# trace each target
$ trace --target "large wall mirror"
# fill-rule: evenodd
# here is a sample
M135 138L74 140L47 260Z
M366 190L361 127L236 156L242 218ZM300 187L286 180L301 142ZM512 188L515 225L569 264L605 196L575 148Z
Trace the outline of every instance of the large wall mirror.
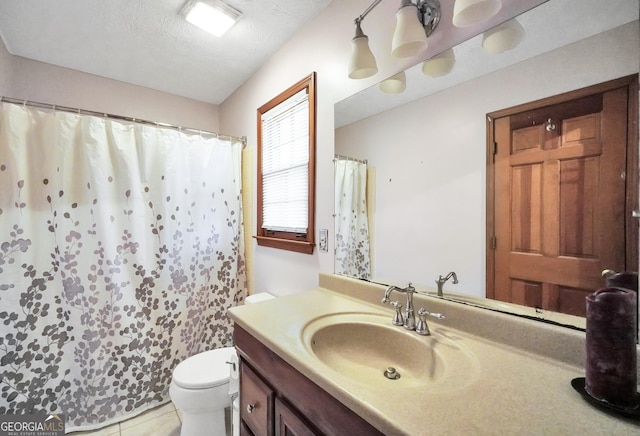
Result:
M368 204L369 257L368 276L357 272L349 275L382 283L405 285L411 281L420 291L436 291L436 280L452 271L457 274L458 284L449 279L444 285L444 295L456 300L584 328L584 318L486 299L486 240L487 114L548 97L639 73L639 48L638 0L615 0L606 4L595 0L550 0L516 18L524 29L524 38L517 47L499 54L489 54L482 49L482 34L453 48L455 62L449 74L438 77L425 76L421 63L406 71L406 90L400 94L384 94L377 85L336 104L335 151L337 155L367 162L368 174L366 185ZM336 239L336 273L344 272L343 245ZM336 185L336 197L343 195L341 186Z

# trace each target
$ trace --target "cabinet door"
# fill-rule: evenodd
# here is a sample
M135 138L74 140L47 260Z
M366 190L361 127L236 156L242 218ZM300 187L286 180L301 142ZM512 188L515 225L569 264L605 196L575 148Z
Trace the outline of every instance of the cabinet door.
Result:
M239 435L242 436L254 436L253 434L244 421L240 421L239 431Z
M240 413L241 419L248 427L255 436L270 436L274 435L273 408L274 391L253 371L243 361L241 363Z
M317 436L318 434L313 431L287 404L278 398L276 398L275 401L276 429L276 436Z

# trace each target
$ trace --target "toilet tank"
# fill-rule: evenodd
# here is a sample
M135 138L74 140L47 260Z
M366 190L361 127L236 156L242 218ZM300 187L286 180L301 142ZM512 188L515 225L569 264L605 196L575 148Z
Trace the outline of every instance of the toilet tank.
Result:
M245 300L245 304L250 304L268 300L276 298L271 294L267 292L260 292L248 296Z

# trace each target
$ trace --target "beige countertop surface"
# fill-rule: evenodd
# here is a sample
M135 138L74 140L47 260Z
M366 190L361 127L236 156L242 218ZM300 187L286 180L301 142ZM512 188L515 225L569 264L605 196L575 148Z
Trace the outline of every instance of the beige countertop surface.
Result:
M578 435L640 435L640 423L608 415L586 403L571 386L571 379L585 376L582 367L565 356L559 351L558 359L526 349L540 347L532 342L561 340L567 342L567 349L579 347L581 332L570 333L564 340L562 331L556 339L553 329L546 326L531 335L529 330L539 328L535 323L509 328L509 320L497 319L495 329L510 329L513 334L525 329L529 334L514 338L508 344L455 328L457 317L467 327L473 317L479 317L485 330L494 315L486 319L480 309L467 308L459 304L417 299L416 310L426 304L431 311L435 307L447 316L446 320L429 320L432 337L422 337L413 332L406 333L447 347L445 369L456 377L443 376L432 384L420 385L404 384L389 380L389 384L365 383L340 374L318 360L304 342L304 329L317 319L338 313L368 313L388 316L390 322L393 312L378 302L384 288L372 288L372 298L361 299L358 292L348 292L348 284L339 292L322 287L288 296L230 309L229 314L234 321L271 349L284 360L385 434L430 435ZM562 349L562 344L550 344L550 350ZM513 346L521 340L524 346Z

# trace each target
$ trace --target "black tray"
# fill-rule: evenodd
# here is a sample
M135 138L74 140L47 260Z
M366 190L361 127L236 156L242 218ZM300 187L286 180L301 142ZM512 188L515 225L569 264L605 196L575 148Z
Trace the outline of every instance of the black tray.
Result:
M640 395L636 395L635 401L635 405L624 407L614 405L603 400L596 399L589 394L585 388L585 380L584 376L579 378L574 378L571 382L572 387L590 404L599 409L614 415L621 416L638 421L640 421Z

